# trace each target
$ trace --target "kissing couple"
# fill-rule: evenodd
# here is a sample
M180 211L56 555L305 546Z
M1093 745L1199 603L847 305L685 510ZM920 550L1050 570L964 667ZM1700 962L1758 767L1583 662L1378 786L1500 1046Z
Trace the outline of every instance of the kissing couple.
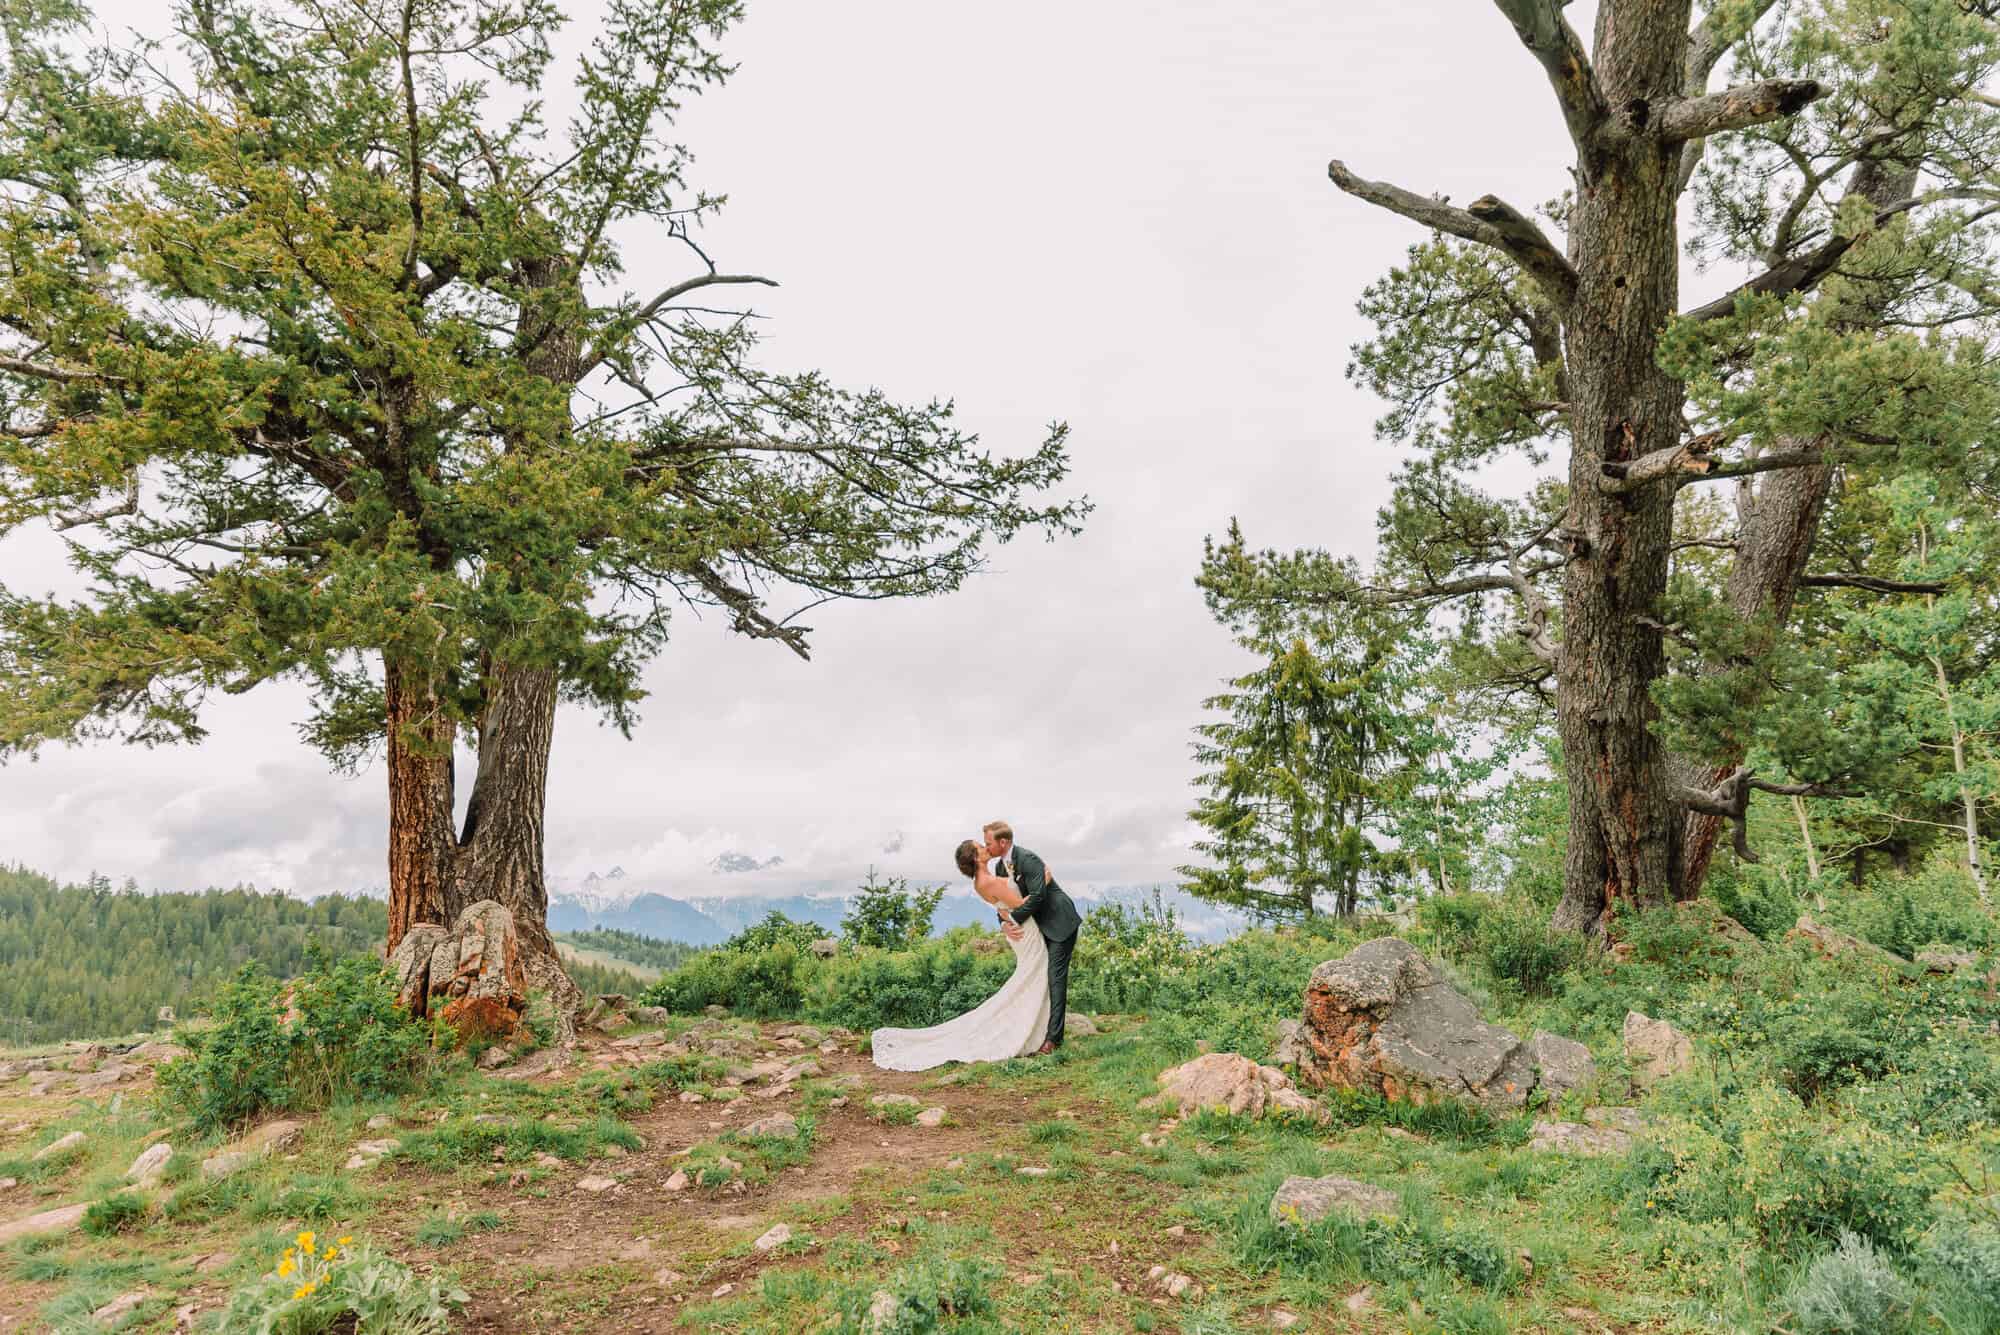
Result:
M951 1062L991 1062L1020 1056L1053 1054L1063 1043L1069 967L1081 921L1075 907L1037 854L1014 845L1012 828L1002 820L983 826L981 840L965 840L955 852L959 871L973 880L976 893L994 907L1015 956L1015 968L1003 987L978 1007L938 1025L922 1029L881 1028L872 1034L873 1064L885 1070L920 1071Z

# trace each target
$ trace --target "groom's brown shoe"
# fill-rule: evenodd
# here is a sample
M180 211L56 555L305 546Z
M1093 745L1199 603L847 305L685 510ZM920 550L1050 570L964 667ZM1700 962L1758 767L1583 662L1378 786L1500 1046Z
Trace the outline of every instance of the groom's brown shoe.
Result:
M1053 1055L1056 1050L1055 1045L1051 1042L1046 1041L1036 1050L1034 1055L1043 1056Z

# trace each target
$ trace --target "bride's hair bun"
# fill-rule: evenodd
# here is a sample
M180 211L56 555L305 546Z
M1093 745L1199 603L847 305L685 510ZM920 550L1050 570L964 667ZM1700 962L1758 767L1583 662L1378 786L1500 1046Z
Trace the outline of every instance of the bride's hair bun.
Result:
M982 850L978 843L969 839L962 842L957 848L955 856L957 865L962 874L969 878L975 878Z

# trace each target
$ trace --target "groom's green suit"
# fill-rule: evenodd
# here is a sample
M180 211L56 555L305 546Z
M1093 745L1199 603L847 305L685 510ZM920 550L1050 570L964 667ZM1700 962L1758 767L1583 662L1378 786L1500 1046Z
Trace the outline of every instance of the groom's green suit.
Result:
M1017 924L1031 923L1040 930L1046 942L1051 1011L1046 1041L1057 1048L1063 1044L1069 967L1081 921L1073 903L1061 887L1049 877L1043 860L1031 851L1015 845L1003 865L1006 874L1016 882L1024 903L1010 915Z

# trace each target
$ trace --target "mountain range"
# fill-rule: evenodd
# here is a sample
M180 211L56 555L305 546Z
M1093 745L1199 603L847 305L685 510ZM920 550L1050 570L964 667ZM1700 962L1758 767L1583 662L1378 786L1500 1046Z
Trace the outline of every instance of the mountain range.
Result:
M845 882L801 882L779 890L749 891L725 896L670 894L646 887L617 867L573 881L550 877L549 926L557 932L604 927L697 946L717 945L775 910L796 921L813 923L834 934L846 912L851 889ZM1136 909L1158 894L1163 904L1175 911L1184 930L1198 940L1221 940L1244 927L1242 915L1192 898L1175 887L1111 886L1073 890L1072 895L1084 912L1099 904L1120 903ZM992 912L968 890L947 894L934 914L933 932L992 922Z

